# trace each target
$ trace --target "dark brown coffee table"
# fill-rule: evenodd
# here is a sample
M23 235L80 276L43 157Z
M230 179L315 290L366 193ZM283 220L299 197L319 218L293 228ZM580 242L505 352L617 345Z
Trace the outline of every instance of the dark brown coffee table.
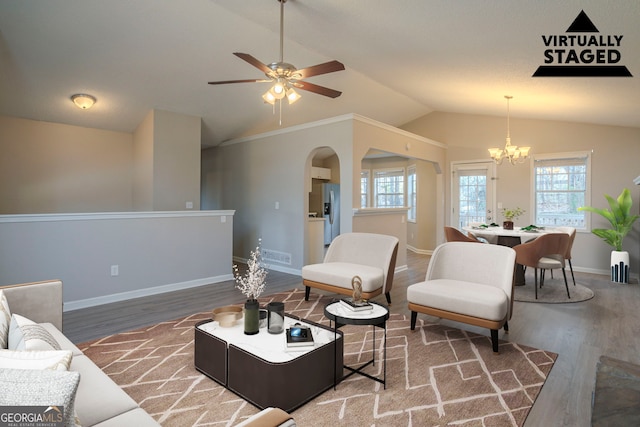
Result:
M266 328L261 328L257 335L245 335L242 320L237 321L233 327L223 328L217 322L208 319L195 325L195 339L194 362L196 369L219 383L261 409L272 406L291 412L335 385L335 376L342 377L342 360L335 364L334 358L336 354L343 355L343 334L334 335L334 330L316 323L294 317L290 315L285 315L285 329L298 322L311 328L315 342L314 347L286 350L286 333L274 335L268 333Z

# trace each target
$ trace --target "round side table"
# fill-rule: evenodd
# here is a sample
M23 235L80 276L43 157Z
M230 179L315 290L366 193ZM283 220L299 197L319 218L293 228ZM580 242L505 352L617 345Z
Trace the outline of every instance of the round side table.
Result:
M324 314L330 321L330 325L334 330L334 339L339 328L345 325L371 325L373 329L372 350L372 359L358 367L352 367L344 365L344 368L350 371L347 375L342 377L340 380L345 379L354 374L357 373L371 379L382 383L386 390L386 322L389 317L389 311L387 307L375 302L369 302L372 306L372 310L356 311L346 307L338 299L326 305L324 310ZM375 365L375 331L376 327L383 329L383 378L375 377L361 371L367 366L371 364ZM338 381L337 377L334 374L334 390ZM334 354L334 367L337 362L337 354Z

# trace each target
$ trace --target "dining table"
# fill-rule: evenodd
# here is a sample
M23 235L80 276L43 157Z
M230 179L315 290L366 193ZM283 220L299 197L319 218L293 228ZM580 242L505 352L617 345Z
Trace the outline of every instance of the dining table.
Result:
M501 226L485 225L475 225L463 227L463 230L474 235L485 239L489 243L512 247L517 245L534 239L543 234L556 232L553 228L532 226L524 227L515 227L512 229L506 229ZM525 285L524 266L516 263L514 283L517 287Z

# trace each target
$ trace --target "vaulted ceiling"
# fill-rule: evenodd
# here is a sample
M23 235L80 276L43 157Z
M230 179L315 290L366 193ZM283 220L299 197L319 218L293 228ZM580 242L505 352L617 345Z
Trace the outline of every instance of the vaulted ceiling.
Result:
M270 86L265 83L247 83L213 86L207 81L264 78L264 74L231 53L245 52L267 64L279 60L279 0L0 0L0 114L132 133L148 111L154 108L203 117L203 146L216 145L225 140L353 112L397 127L432 111L506 116L505 95L512 95L510 116L640 127L640 2L634 0L603 1L599 0L481 0L287 0L284 15L284 60L300 68L332 60L342 61L347 70L309 78L309 82L344 92L334 99L303 91L296 105L282 105L282 126L279 122L279 109L263 103L261 96ZM634 77L531 77L539 66L544 65L546 49L562 49L567 56L572 46L545 46L544 36L566 36L568 28L583 9L600 33L574 33L597 36L598 44L614 42L620 35L619 45L576 47L579 54L583 49L614 51L604 65L624 65ZM94 107L83 112L69 101L73 93L90 93L99 100ZM554 53L552 66L562 63Z

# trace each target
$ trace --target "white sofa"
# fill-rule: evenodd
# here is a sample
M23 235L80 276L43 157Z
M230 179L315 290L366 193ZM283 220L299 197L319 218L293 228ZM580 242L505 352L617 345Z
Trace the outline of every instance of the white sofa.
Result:
M82 426L120 427L125 426L143 427L160 425L111 379L86 356L62 333L63 313L63 284L60 280L47 281L0 287L6 298L11 313L20 315L41 325L52 335L63 350L71 350L73 355L69 370L79 372L80 379L75 398L75 409L78 420Z
M352 280L354 276L359 276L362 281L362 297L367 300L384 293L389 304L391 303L390 292L392 287L399 241L394 236L371 233L347 233L337 236L331 243L325 256L323 263L307 265L302 268L303 285L305 286L305 300L309 299L310 287L345 295L352 295Z

